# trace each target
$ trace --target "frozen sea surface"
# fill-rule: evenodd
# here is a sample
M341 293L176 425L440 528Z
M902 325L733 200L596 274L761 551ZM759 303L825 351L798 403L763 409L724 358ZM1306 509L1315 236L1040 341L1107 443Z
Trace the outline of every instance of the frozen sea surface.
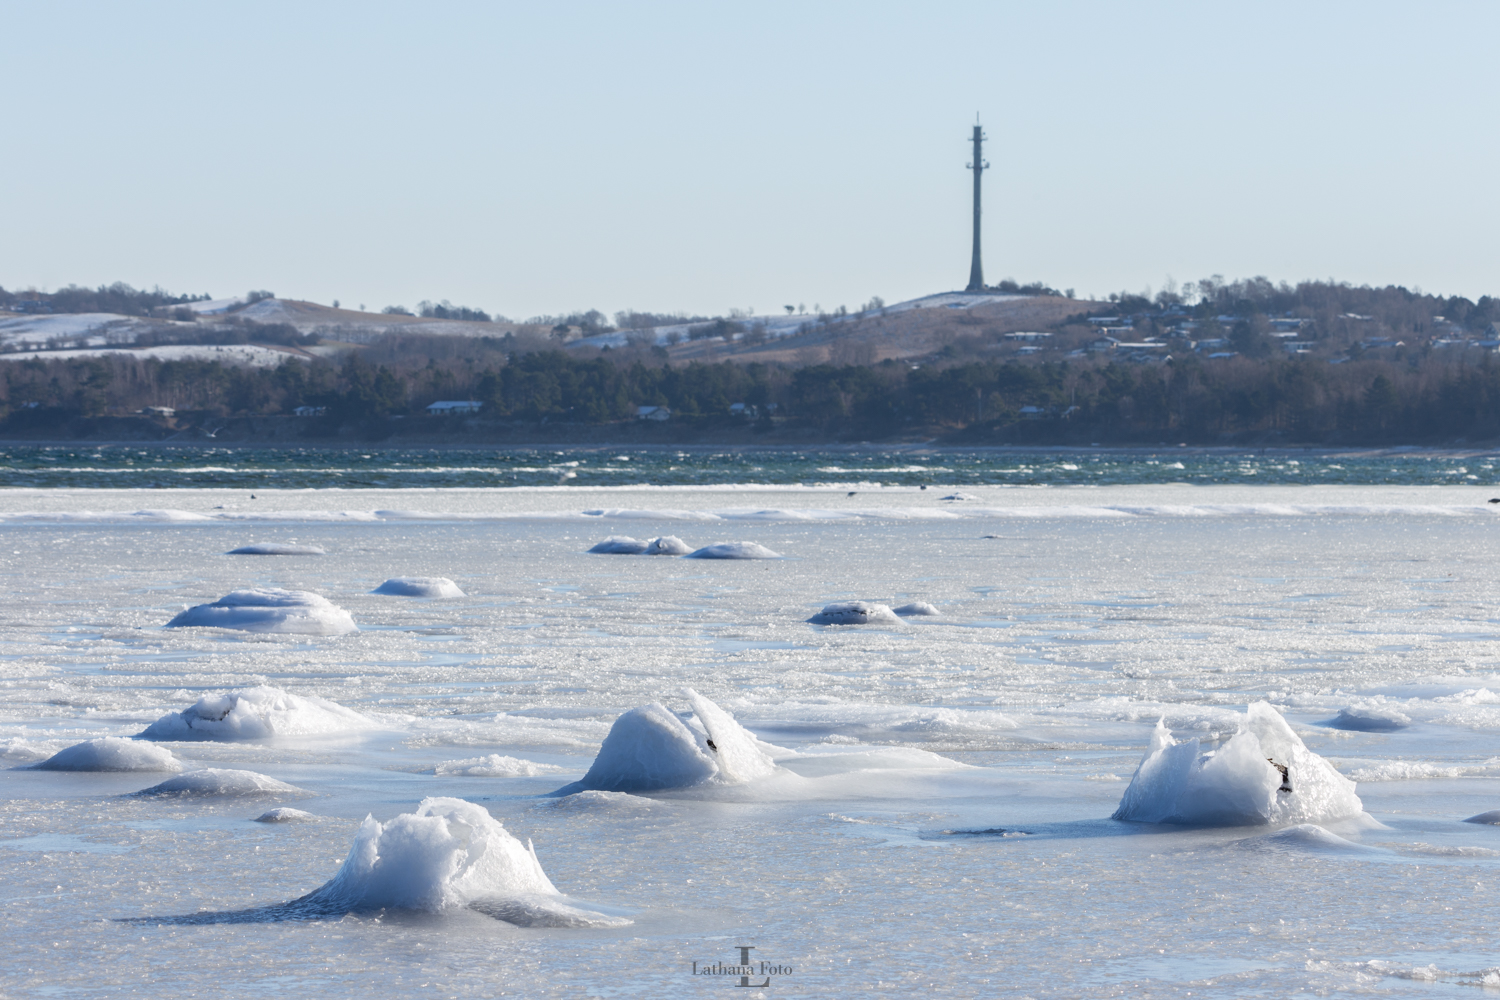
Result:
M1497 517L1483 489L1433 486L974 488L975 500L943 504L937 490L757 490L752 498L693 488L339 491L8 490L0 494L0 549L9 594L0 625L0 886L0 996L195 996L209 989L266 996L703 996L739 982L692 972L748 954L782 996L984 997L1477 995L1473 987L1500 981L1489 906L1500 855L1500 827L1462 820L1500 807L1500 693ZM614 927L518 927L507 909L391 909L288 919L280 905L318 891L347 860L366 814L385 826L443 796L479 805L524 843L569 905L610 915ZM1308 748L1355 781L1365 815L1280 828L1156 826L1110 820L1158 722L1206 752L1226 744L1251 702L1267 700ZM657 701L691 724L687 687L713 700L773 751L775 774L742 784L549 796L584 776L618 715ZM139 773L38 771L27 767L88 739L136 736L167 714L233 707L256 688L282 715L258 737L158 742L188 769L248 770L302 790L279 799L134 795L155 780ZM360 631L331 637L161 627L183 608L251 587L314 591L350 612ZM610 559L586 553L602 536L670 534L701 544L734 536L787 555L781 560ZM853 600L936 604L942 616L854 628L806 623L810 611ZM397 601L369 592L385 579L446 576L468 596L444 601ZM260 541L323 547L320 559L252 560L224 554L243 542L249 518ZM475 849L459 824L421 848L433 871ZM359 727L302 726L298 707L358 712ZM277 806L313 813L318 822L254 823ZM1350 720L1409 720L1395 727L1350 728Z

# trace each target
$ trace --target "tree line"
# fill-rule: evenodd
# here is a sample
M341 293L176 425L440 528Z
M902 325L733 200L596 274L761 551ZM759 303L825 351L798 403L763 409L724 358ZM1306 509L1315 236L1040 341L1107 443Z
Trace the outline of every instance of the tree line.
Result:
M578 357L554 349L507 355L492 337L487 350L420 366L375 361L352 351L340 362L290 360L273 367L234 366L207 360L161 360L115 356L0 362L0 409L8 429L32 428L77 417L130 414L151 406L167 406L212 418L290 415L299 407L322 408L321 433L400 416L421 417L426 404L437 399L476 399L484 403L479 421L606 423L634 420L637 406L669 406L674 421L702 427L727 426L742 419L729 409L744 402L762 431L791 426L836 440L881 440L933 436L973 443L1279 442L1288 444L1433 443L1500 438L1500 363L1493 355L1416 365L1369 358L1335 366L1305 358L1237 358L1205 364L1192 355L1161 366L1098 361L1032 364L995 360L912 366L904 362L801 367L726 362L677 365Z

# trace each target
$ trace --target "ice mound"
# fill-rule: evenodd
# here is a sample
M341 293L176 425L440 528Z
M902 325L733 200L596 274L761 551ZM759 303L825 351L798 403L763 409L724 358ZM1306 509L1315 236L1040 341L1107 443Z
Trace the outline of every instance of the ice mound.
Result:
M632 555L645 553L649 543L645 541L641 541L629 536L611 536L591 547L587 552L598 554L621 554Z
M1238 732L1216 751L1202 753L1197 738L1178 744L1160 721L1113 819L1149 823L1175 823L1210 826L1281 825L1336 819L1360 814L1364 809L1352 782L1321 757L1310 752L1270 704L1261 701L1250 705Z
M322 547L281 543L255 543L233 549L226 553L233 555L258 555L301 556L322 555L327 554Z
M673 556L686 555L691 551L690 547L677 536L659 536L646 541L641 541L629 536L610 536L589 549L589 553L639 555L662 555Z
M903 605L894 609L895 614L902 617L913 616L941 616L940 610L932 604L918 601Z
M753 542L740 541L717 543L695 550L684 558L707 559L780 559L781 555L765 547Z
M440 776L504 777L515 776L532 776L565 770L560 767L497 754L490 754L482 757L441 762L434 769L434 774Z
M976 496L958 492L939 498L944 501L965 501L979 499Z
M637 792L689 787L706 783L734 785L771 775L777 767L760 748L757 740L718 705L689 688L684 690L692 705L697 727L691 727L659 703L634 708L620 715L605 738L596 759L583 779L553 793L562 796L585 790Z
M529 841L524 845L480 806L456 798L426 798L413 813L401 814L384 824L367 816L357 832L349 855L331 881L285 907L297 915L314 916L396 909L442 913L468 908L524 926L603 927L627 925L630 921L584 910L567 904L544 872Z
M256 772L232 769L206 768L182 773L159 784L132 794L136 796L226 797L240 797L277 794L304 793L303 789Z
M165 748L128 739L107 737L87 741L67 748L47 759L31 766L32 769L43 770L105 772L180 772L183 765Z
M253 588L234 591L214 603L194 606L178 614L164 627L215 627L262 633L313 635L341 635L358 630L349 613L319 595L304 591L291 591L275 588Z
M1381 705L1365 704L1355 704L1340 710L1337 716L1327 724L1333 728L1344 730L1373 732L1394 731L1411 725L1411 718L1394 708Z
M1500 825L1500 810L1491 810L1467 818L1462 822L1486 825Z
M1343 838L1315 824L1302 823L1285 829L1249 838L1237 842L1234 846L1242 849L1278 852L1360 853L1373 852L1378 850Z
M435 598L454 598L467 596L451 579L439 577L398 577L388 579L372 592L376 594L392 596Z
M812 623L827 625L859 625L877 623L899 623L900 619L887 605L861 601L830 603L817 614L806 620Z
M192 707L162 717L138 735L141 739L162 741L263 739L272 737L317 735L371 727L371 721L357 712L317 696L299 696L274 687L259 686L203 695Z
M661 804L656 800L623 792L585 790L543 800L536 807L573 811L601 812L633 815L652 811Z
M255 818L253 822L272 824L283 823L316 822L320 817L305 811L288 807L280 807L270 810Z
M692 550L684 541L676 536L667 535L654 538L648 542L644 554L649 555L683 556L689 554Z

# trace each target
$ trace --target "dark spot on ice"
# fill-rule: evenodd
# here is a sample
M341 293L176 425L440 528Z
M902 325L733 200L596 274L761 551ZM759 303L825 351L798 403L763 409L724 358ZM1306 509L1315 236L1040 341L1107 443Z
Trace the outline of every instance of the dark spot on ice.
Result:
M706 738L706 743L709 748L716 753L718 752L718 748L714 742L711 738Z
M1290 793L1294 790L1291 784L1289 772L1289 768L1285 765L1280 764L1267 757L1268 763L1281 774L1282 781L1278 791Z

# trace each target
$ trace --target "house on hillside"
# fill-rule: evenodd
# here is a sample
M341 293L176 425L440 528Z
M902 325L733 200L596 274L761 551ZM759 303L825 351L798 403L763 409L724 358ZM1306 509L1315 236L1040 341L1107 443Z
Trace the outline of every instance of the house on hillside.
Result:
M637 419L657 421L665 421L671 418L670 408L663 406L637 406L636 411Z
M427 406L426 411L429 415L442 416L471 415L479 412L483 404L479 401L469 400L465 401L437 401Z

